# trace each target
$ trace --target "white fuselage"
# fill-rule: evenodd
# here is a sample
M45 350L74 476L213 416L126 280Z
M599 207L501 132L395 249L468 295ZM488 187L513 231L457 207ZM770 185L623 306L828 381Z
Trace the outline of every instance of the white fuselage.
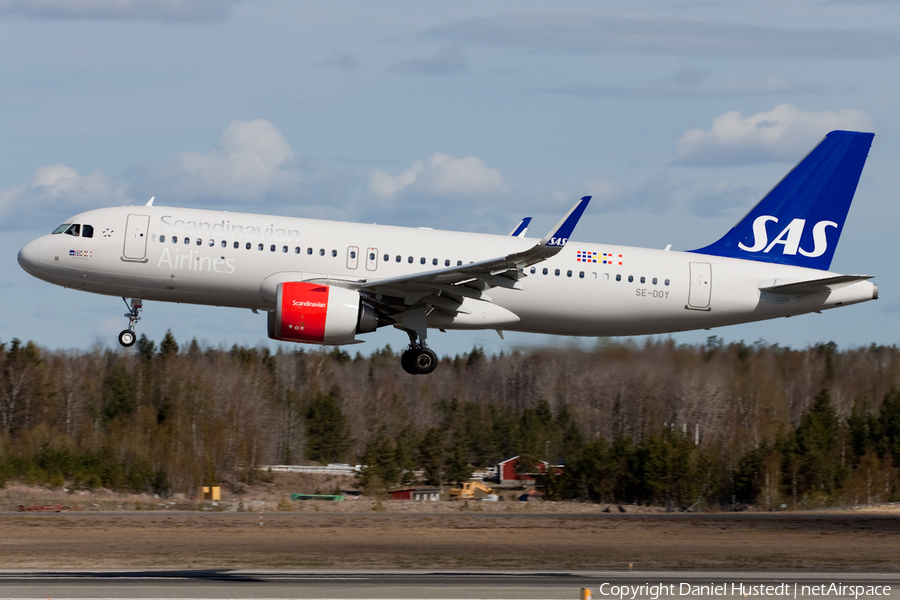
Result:
M534 239L378 225L151 206L134 206L90 211L72 218L69 222L92 226L93 237L58 234L43 236L22 249L19 262L31 274L54 284L95 293L149 300L274 310L272 294L266 292L266 282L325 278L335 281L360 282L440 269L526 250L536 244ZM762 286L826 278L834 273L769 263L679 252L570 241L556 256L525 269L516 289L490 288L489 303L506 310L495 319L491 310L478 311L487 301L466 299L475 314L457 320L439 315L429 316L429 326L447 328L486 328L554 334L593 336L652 334L706 328L795 315L866 301L877 297L877 287L866 281L807 295L774 295L759 291Z

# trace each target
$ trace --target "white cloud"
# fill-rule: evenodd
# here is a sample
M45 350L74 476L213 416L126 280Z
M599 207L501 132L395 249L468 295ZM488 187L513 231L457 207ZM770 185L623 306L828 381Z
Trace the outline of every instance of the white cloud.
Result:
M443 197L459 196L468 197L492 192L505 191L502 174L498 170L487 167L480 158L473 156L455 158L437 151L427 162L417 161L408 169L395 176L379 169L372 169L369 178L369 193L377 198L384 200L392 199L401 194L408 194Z
M104 206L127 203L127 196L124 184L115 181L98 170L86 175L81 175L75 170L63 164L57 164L36 168L29 182L0 191L0 227L7 229L19 229L32 226L47 227L49 222L55 223L78 212Z
M53 20L71 20L80 19L103 20L134 20L195 23L219 21L226 18L230 9L241 0L0 0L0 18L13 16Z
M296 190L302 178L288 142L272 123L263 118L247 121L232 121L221 136L215 148L207 152L183 152L173 159L156 164L145 164L139 168L137 176L141 188L149 190L161 198L249 202L258 202L272 196L284 196Z
M715 118L709 130L696 129L686 132L677 143L675 151L676 162L691 165L721 165L744 164L773 161L797 161L830 131L839 129L869 131L873 130L872 120L863 112L858 110L846 110L817 112L803 111L790 104L780 104L770 111L744 117L739 111L728 112Z

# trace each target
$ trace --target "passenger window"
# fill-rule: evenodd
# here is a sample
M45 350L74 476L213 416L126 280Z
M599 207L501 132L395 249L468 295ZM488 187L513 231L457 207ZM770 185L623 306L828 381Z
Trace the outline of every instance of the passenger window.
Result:
M190 243L190 239L189 237L185 237L184 239L184 243L185 245L189 245Z
M275 252L276 248L277 247L273 244L271 245L270 246L270 252Z
M628 282L630 283L634 281L634 277L631 275L629 275L628 278Z
M559 276L561 272L560 269L555 269L554 274L555 272L555 276Z
M240 243L236 241L233 244L234 249L239 249L240 245Z
M355 259L356 257L356 251L351 251L350 253L350 257L351 259Z
M320 256L324 256L325 255L325 251L323 248L319 250L319 254Z
M287 253L288 251L288 246L283 246L282 251L283 253Z
M402 260L400 255L397 255L395 260L396 260L397 263L400 263L401 261Z
M426 262L426 261L425 257L421 257L420 260L420 264L424 265Z
M221 247L223 248L227 248L227 243L224 239L221 243Z
M572 270L568 270L567 273L567 277L572 277L573 273Z
M258 249L259 251L263 251L264 249L264 244L260 243L258 245Z
M640 283L645 283L646 279L644 276L641 276L640 279Z
M438 265L438 259L436 258L434 258L432 262L433 265L436 266Z
M408 258L408 263L411 264L412 264L414 259L412 258L414 257L410 256Z
M172 236L172 243L177 243L177 240L178 242L177 236Z
M331 252L331 256L333 257L337 257L337 250L334 250L334 248Z
M585 277L585 273L582 271L580 271L579 274L579 278L583 278L582 279Z
M245 246L246 249L249 250L252 248L252 244L249 242L247 242Z
M300 254L301 250L301 248L296 246L294 250L295 254Z
M307 249L307 253L308 255L312 255L313 254L313 250L311 247Z
M622 274L617 274L615 279L616 279L617 282L620 282L622 278L621 275Z
M83 228L82 233L82 237L88 238L92 238L93 236L93 227L90 225L84 225Z
M535 267L531 267L530 269L530 273L533 274L537 273L536 272L536 268Z
M215 243L213 239L209 240L209 246L212 247L216 244Z
M201 246L202 244L202 240L201 238L197 238L196 243L197 246Z
M657 286L658 280L655 276L652 280L652 284Z
M542 274L544 275L548 275L548 271L549 272L547 268L543 268L542 270Z
M458 260L457 262L457 266L461 266L463 264L461 260Z
M671 285L670 284L670 280L667 278L666 280L665 278L664 284L667 286Z
M165 235L161 235L159 236L159 240L162 244L163 243L166 241Z
M448 259L446 259L444 264L446 268L450 266L450 260Z

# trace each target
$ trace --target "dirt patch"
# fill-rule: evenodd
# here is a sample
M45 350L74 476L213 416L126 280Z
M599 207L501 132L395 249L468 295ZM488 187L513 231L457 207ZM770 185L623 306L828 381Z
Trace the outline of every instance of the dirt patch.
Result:
M900 566L900 518L880 515L814 514L810 515L730 514L714 515L495 513L456 511L451 513L337 512L312 511L264 513L262 528L257 513L145 512L32 514L28 513L0 513L0 563L8 568L71 569L279 568L610 569L638 569L837 570L896 571Z
M227 490L218 506L182 495L164 499L146 495L125 495L103 490L73 492L12 484L0 491L0 531L0 564L7 568L64 569L391 568L482 569L640 569L897 571L900 567L900 506L885 506L843 511L780 513L665 514L661 508L631 506L601 505L572 502L513 501L521 491L506 491L502 502L409 502L349 497L344 502L289 501L291 491L330 493L334 489L351 489L352 478L283 476L238 495ZM62 505L72 509L62 513L14 512L19 505Z

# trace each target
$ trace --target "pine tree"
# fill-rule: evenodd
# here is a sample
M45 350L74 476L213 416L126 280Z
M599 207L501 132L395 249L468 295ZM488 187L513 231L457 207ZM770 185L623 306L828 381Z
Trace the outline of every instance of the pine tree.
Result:
M324 463L334 463L346 458L346 454L350 447L350 433L346 417L341 409L339 401L340 395L340 387L335 385L325 394L318 394L310 403L305 414L306 426L306 447L308 460Z

